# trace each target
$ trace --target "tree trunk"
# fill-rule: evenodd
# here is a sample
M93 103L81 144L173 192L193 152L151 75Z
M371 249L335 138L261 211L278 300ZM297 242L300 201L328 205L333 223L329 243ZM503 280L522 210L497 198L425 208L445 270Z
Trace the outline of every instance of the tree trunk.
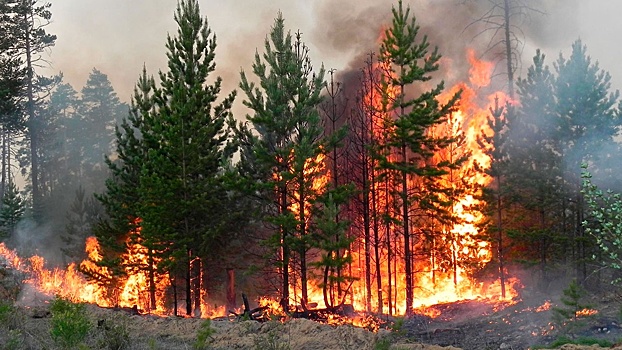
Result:
M508 86L508 90L510 98L514 99L513 69L512 59L512 55L510 23L510 0L504 0L504 26L505 42L507 70Z
M199 318L201 317L202 293L203 289L206 287L202 285L202 273L203 269L202 268L203 264L201 259L197 256L193 261L192 269L194 270L194 275L193 279L194 289L193 293L194 295L194 305L193 316Z
M391 253L392 249L391 244L391 236L390 224L388 220L385 220L385 229L387 252L387 265L388 287L388 293L389 315L393 315L394 308L393 305L393 282L392 269L391 264L394 257ZM385 215L389 216L389 202L390 198L389 193L389 183L388 179L385 179L385 186L384 190L385 198Z
M174 316L177 316L178 314L178 301L177 284L176 277L173 276L171 279L171 285L173 290L174 310Z
M192 263L191 258L192 254L190 250L187 250L186 262L185 271L185 290L186 312L187 317L192 315L192 287L191 283L192 277L192 273L191 265Z
M227 268L227 286L226 290L227 290L226 296L227 302L227 309L230 310L234 310L236 307L236 303L235 280L235 270L231 268Z
M7 174L8 174L7 169L8 157L10 156L8 152L8 133L5 126L2 129L2 171L2 177L0 186L0 203L3 203L4 195L6 187L8 181Z
M501 288L501 297L504 298L506 297L505 279L505 272L503 252L503 237L502 214L502 202L501 189L502 191L501 177L499 174L497 177L497 214L498 236L498 245L497 250L499 262L499 272Z
M299 251L300 257L300 268L301 290L301 304L303 309L307 309L308 298L307 275L307 270L306 255L307 249L305 241L306 237L306 226L305 203L306 197L304 187L305 183L304 174L299 174L303 177L299 184L299 204L300 236L301 242Z
M155 264L153 254L153 250L149 248L148 253L148 273L149 293L150 301L149 310L150 312L157 309L156 300L156 296L155 273Z
M370 167L371 169L371 201L373 220L374 244L374 251L376 274L375 272L378 307L377 313L382 314L383 312L383 296L382 273L380 257L381 244L380 237L380 230L378 217L379 215L377 205L377 190L374 171L373 170L373 162Z
M368 178L368 158L365 153L363 156L363 172L362 176L363 182L363 188L362 192L363 198L363 218L364 236L365 242L364 246L365 264L365 271L366 301L365 305L367 313L371 311L372 288L371 283L371 239L369 211L370 204Z
M280 304L286 314L289 310L289 270L290 250L287 241L289 239L287 230L285 227L281 226L282 263L282 272L281 270L282 284L281 299ZM287 211L287 188L284 186L280 186L279 191L280 196L279 201L279 206L280 214L285 214Z
M401 182L402 210L402 216L403 222L402 222L404 241L405 284L406 310L406 316L412 316L412 307L414 299L413 294L412 258L411 253L410 238L409 215L408 192L407 174L402 171ZM407 160L406 157L406 148L403 144L401 151L402 160L405 164Z
M40 199L39 172L38 149L38 133L39 133L35 111L34 82L34 69L32 59L30 31L28 29L24 31L25 37L26 68L27 77L26 81L27 107L30 142L31 170L32 200L32 205L34 212L35 221L39 221ZM25 25L30 26L31 21L25 12L24 19Z

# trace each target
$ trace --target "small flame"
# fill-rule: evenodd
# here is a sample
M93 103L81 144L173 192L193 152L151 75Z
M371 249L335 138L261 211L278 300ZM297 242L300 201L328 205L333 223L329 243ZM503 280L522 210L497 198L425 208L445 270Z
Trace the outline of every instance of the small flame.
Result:
M545 311L550 310L550 309L552 305L550 301L551 300L546 300L543 305L542 305L535 309L536 312L541 312Z
M584 308L584 309L577 311L575 314L577 318L585 317L589 317L597 314L598 312L598 310L588 308Z

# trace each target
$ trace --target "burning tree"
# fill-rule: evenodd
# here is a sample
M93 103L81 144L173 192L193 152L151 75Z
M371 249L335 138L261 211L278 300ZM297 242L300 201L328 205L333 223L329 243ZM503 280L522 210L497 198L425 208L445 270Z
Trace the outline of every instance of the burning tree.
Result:
M202 285L203 259L214 247L218 237L222 234L227 195L223 183L224 168L230 156L226 126L234 96L233 92L214 107L221 88L221 79L217 77L212 84L206 84L215 67L214 61L216 42L206 20L201 17L197 0L183 0L178 4L174 19L179 27L176 36L167 39L169 72L160 72L161 87L156 87L153 80L144 71L137 87L130 117L117 132L119 157L118 162L108 161L114 177L108 183L106 193L101 197L110 217L98 230L105 256L113 259L102 259L99 266L108 266L125 257L120 269L127 271L144 270L148 272L151 308L155 308L155 272L167 273L171 279L175 313L177 313L178 287L183 288L186 314L200 313L201 299L206 286Z
M438 62L441 56L436 49L429 53L429 44L425 35L421 40L417 37L419 29L414 17L410 19L410 8L404 9L400 0L397 8L393 7L393 19L392 26L386 30L380 51L380 59L387 71L385 81L389 94L382 97L388 101L389 110L383 122L388 133L377 151L378 166L382 171L381 176L388 179L391 184L390 191L398 206L393 219L401 231L404 265L406 314L412 314L414 282L413 277L413 217L423 215L433 211L445 211L444 205L439 195L443 191L433 180L446 173L448 164L443 162L437 163L432 160L435 152L447 146L451 138L433 135L428 128L444 122L455 109L455 105L460 93L454 94L445 105L438 102L437 97L445 88L442 82L431 89L411 98L409 89L415 82L424 83L431 79L430 74L438 70Z
M325 195L328 180L325 162L329 137L325 136L318 108L322 100L321 93L325 85L323 67L317 72L313 71L307 48L302 41L299 31L294 38L289 32L285 32L283 16L279 13L265 44L263 59L257 52L253 66L253 72L259 80L261 88L250 82L245 73L241 73L241 87L248 99L243 103L255 113L247 116L250 126L239 124L238 137L242 151L241 167L243 176L250 180L254 194L260 196L263 209L262 220L267 222L274 233L267 241L280 272L280 292L281 304L286 311L290 301L290 289L300 288L301 303L304 308L309 300L308 254L312 247L327 250L326 262L343 247L319 243L317 239L330 240L340 236L339 229L329 236L325 225L315 226L315 217L319 215L318 210L320 196ZM328 266L322 274L325 287L328 282ZM290 280L291 275L300 277L300 283Z

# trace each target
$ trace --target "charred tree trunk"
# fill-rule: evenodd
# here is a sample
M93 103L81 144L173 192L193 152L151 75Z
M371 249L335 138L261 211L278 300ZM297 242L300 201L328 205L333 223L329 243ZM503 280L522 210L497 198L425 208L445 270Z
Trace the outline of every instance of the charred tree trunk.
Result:
M3 203L4 195L8 181L8 163L10 155L8 150L9 150L8 142L9 138L8 137L8 133L5 126L2 129L2 177L0 186L0 203Z
M235 281L235 273L234 269L228 267L227 272L227 285L226 289L227 291L226 295L227 303L227 308L228 310L232 310L236 308L236 304Z
M323 281L324 285L323 292L323 297L325 305L328 308L333 307L334 295L332 285L329 285L328 277L329 277L330 268L329 266L325 266L323 274Z
M379 231L380 231L377 212L375 194L372 193L372 209L374 217L373 216L374 226L374 248L375 262L376 274L375 272L376 279L377 291L378 309L378 313L381 314L383 313L383 291L381 267L380 255L380 251L382 242L380 240ZM372 183L372 188L376 187Z
M171 284L173 292L174 310L173 316L178 316L178 300L177 283L177 279L175 276L171 276Z
M300 235L300 247L299 251L300 257L300 268L301 290L301 303L304 309L306 309L308 301L307 272L307 266L306 257L307 249L305 241L306 237L306 226L305 203L306 198L304 188L304 184L305 180L303 175L300 184L299 197L299 201Z
M393 315L393 280L391 263L394 256L391 252L392 251L390 234L391 234L389 219L385 219L385 230L387 250L387 265L388 287L388 295L389 311L389 315ZM390 215L389 196L389 183L388 179L385 179L385 186L384 190L385 198L385 214L387 217Z
M370 159L369 158L366 149L367 145L363 140L362 145L363 152L362 159L362 199L364 239L365 271L366 300L365 304L367 313L371 311L372 290L371 275L371 249L370 204L369 168ZM361 132L362 135L366 135L366 120L364 119L362 123Z
M580 194L577 194L576 198L576 243L578 255L576 263L577 274L577 282L584 288L587 277L587 253L585 237L585 231L582 224L583 220L583 200Z
M289 312L289 269L290 251L288 242L289 238L289 235L286 227L281 226L281 232L282 258L282 272L281 270L282 284L281 299L280 303L285 313ZM279 209L281 215L287 212L287 189L284 185L279 188Z
M501 288L501 297L504 298L506 297L505 279L505 273L503 243L503 236L502 213L502 197L501 193L502 187L502 180L500 174L497 177L497 222L498 238L497 236L498 244L497 251L499 262L499 273Z
M156 302L156 296L155 273L155 263L154 261L153 250L149 248L148 253L148 274L149 292L150 306L149 304L150 310L148 311L156 310L157 307Z
M512 48L511 44L510 7L510 0L504 0L504 29L505 43L507 71L508 85L508 92L511 99L514 99L513 66Z
M184 270L185 274L185 297L186 315L191 317L192 313L192 268L191 269L192 262L191 258L192 254L190 250L187 250L187 254L185 263L186 265Z
M193 317L201 317L202 291L205 286L202 286L202 273L203 269L202 268L203 264L201 259L199 257L195 257L192 268L194 272L193 282L194 286L194 292L193 290L194 298L194 304Z
M414 299L413 294L413 286L412 263L410 235L409 209L408 198L408 181L406 172L402 172L401 176L402 218L403 222L402 223L404 242L405 283L406 313L407 317L412 315L412 307ZM406 164L406 148L403 144L401 151L402 161Z

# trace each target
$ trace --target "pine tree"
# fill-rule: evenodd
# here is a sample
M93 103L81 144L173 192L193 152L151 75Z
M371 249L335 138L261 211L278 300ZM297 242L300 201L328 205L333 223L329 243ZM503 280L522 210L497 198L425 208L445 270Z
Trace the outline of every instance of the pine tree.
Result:
M3 240L12 236L17 226L17 225L24 215L26 204L24 200L21 196L14 182L10 181L8 184L7 190L2 201L2 207L0 211L0 240Z
M313 233L311 246L318 249L320 253L320 259L309 264L320 270L319 278L323 293L324 303L327 308L333 308L343 304L346 295L342 289L343 285L347 286L357 279L347 273L347 268L353 261L352 255L345 253L356 238L355 236L348 236L347 231L350 224L347 220L339 219L340 206L348 199L347 187L340 187L343 191L332 191L327 193L318 200L320 206L316 208L317 216L311 229Z
M290 268L292 256L298 253L300 278L303 306L308 301L307 290L307 266L306 255L309 248L309 208L318 197L318 189L313 187L313 183L325 174L322 157L325 151L323 144L321 122L317 108L321 101L321 92L324 86L324 71L323 66L317 73L313 72L307 48L301 41L301 34L297 32L294 39L289 32L285 32L283 16L279 13L265 43L265 52L262 57L256 52L253 72L261 83L259 88L242 72L240 87L245 93L247 98L243 103L255 113L247 117L253 131L241 124L237 132L243 152L243 167L257 169L261 177L256 179L255 187L267 207L264 219L274 225L274 235L268 239L280 269L281 303L285 310L289 309Z
M32 194L32 203L35 219L40 220L41 202L42 196L40 182L39 156L41 151L40 139L43 131L39 105L48 87L54 84L54 80L37 75L35 69L42 61L42 53L54 45L57 36L46 33L45 27L50 23L51 15L50 4L36 0L28 0L26 1L14 1L13 27L16 40L16 49L18 54L22 59L23 67L25 71L25 89L24 93L26 121L28 130L28 138L30 149L29 159Z
M505 147L509 159L504 162L506 168L504 178L505 183L504 196L512 199L515 217L523 216L520 224L513 228L512 238L516 244L524 244L532 254L526 254L520 258L539 265L541 281L547 283L547 263L553 253L553 249L563 238L565 228L560 224L563 220L564 193L561 170L561 157L557 151L558 145L554 138L554 113L556 106L553 84L555 79L545 62L545 55L537 50L532 66L528 68L527 76L517 81L518 94L522 105L507 110L506 118L510 116L509 133L505 131L507 141Z
M584 320L585 316L581 315L580 311L592 308L589 304L584 301L587 294L586 292L574 278L570 283L567 288L563 290L563 296L560 298L565 307L553 307L553 319L562 331L572 333L584 325Z
M584 220L585 208L582 196L580 194L580 165L584 162L593 164L592 173L597 177L611 172L607 171L616 155L610 151L617 149L614 137L618 132L619 116L616 109L619 95L618 91L610 93L611 78L608 73L600 69L598 63L592 63L581 40L573 42L571 56L567 59L560 55L555 64L557 75L554 85L556 99L554 140L558 147L556 151L562 155L562 164L563 178L571 201L568 206L574 212L572 238L574 244L573 259L576 263L576 274L578 283L583 284L588 275L587 262L593 242L585 233L581 224Z
M522 29L530 20L535 15L543 15L545 12L527 2L519 0L489 0L487 6L482 14L466 27L474 27L478 30L474 36L479 36L485 33L489 33L489 38L487 51L494 51L499 53L500 61L505 60L505 74L507 78L509 98L514 99L515 72L520 65L520 60L525 40L525 35ZM464 0L463 3L474 3L477 1ZM475 24L483 24L483 29L478 28Z
M126 267L121 261L121 257L132 243L144 243L139 234L139 213L141 197L139 192L141 171L149 145L145 144L140 131L145 130L145 120L151 118L154 107L154 97L155 81L147 72L145 66L135 87L129 114L120 124L115 126L116 144L115 158L106 156L105 160L111 175L106 181L106 191L95 196L104 208L106 216L101 218L94 227L93 231L104 253L101 261L97 262L99 266L109 269L112 273L112 279L100 282L113 290L121 280L125 279ZM146 266L134 267L139 269L143 268L148 271L150 303L151 307L155 308L155 279L154 246L147 246L149 260Z
M50 110L57 115L58 122L54 142L52 145L52 149L48 151L50 160L48 164L50 168L45 168L44 171L49 174L55 174L55 181L59 183L59 187L63 188L81 180L80 166L81 162L80 150L76 147L78 143L76 139L83 135L79 129L80 120L77 115L78 111L82 110L77 92L70 84L60 82L50 96Z
M174 16L178 29L175 37L167 37L168 72L160 72L161 88L157 88L154 95L155 113L142 130L144 140L149 146L141 171L140 186L141 205L139 212L142 222L142 235L146 246L161 246L158 250L174 280L180 279L185 290L186 314L191 315L193 296L191 292L192 271L201 270L191 265L195 258L208 253L222 232L221 224L227 213L223 203L226 195L222 176L231 151L227 146L228 132L226 127L235 93L231 93L219 103L214 105L221 91L222 78L217 77L212 84L206 85L209 77L215 68L216 39L208 25L207 19L202 18L197 0L182 0L178 5ZM193 295L199 301L200 295Z
M67 213L67 223L64 234L61 238L65 245L61 250L71 261L78 262L83 260L87 257L85 251L85 244L87 237L92 235L92 229L96 222L95 218L99 212L98 207L95 202L95 198L85 195L86 193L82 186L79 186L75 193L75 197L73 202Z
M23 96L26 73L19 50L18 26L14 18L17 1L2 1L0 5L0 26L3 30L0 40L0 139L2 147L2 162L0 190L0 202L9 182L10 166L12 154L12 143L17 134L24 129L23 106Z
M429 128L444 122L453 110L459 94L453 95L446 104L439 103L436 98L444 89L443 82L413 98L407 94L407 88L413 84L426 82L431 79L430 74L438 70L438 63L441 57L436 48L430 53L427 37L418 38L419 27L414 17L410 18L410 7L404 9L400 0L397 8L393 8L393 17L392 24L385 32L385 37L381 44L380 59L388 70L386 79L389 95L383 97L390 102L391 117L385 120L389 134L377 154L379 167L392 182L392 191L400 206L398 217L403 243L403 255L405 267L406 314L412 314L414 284L413 279L413 231L412 216L417 209L427 210L434 208L441 210L441 205L438 195L442 190L437 187L433 180L446 173L443 165L431 162L434 153L448 144L450 138L436 137L428 132ZM411 183L416 179L421 184L415 188Z
M485 210L491 220L483 223L485 233L490 241L494 243L496 256L496 262L498 265L498 274L501 286L501 297L506 298L506 282L504 242L505 233L504 222L505 217L504 210L507 206L506 202L508 197L505 181L508 175L507 167L508 157L508 127L513 119L513 110L510 105L500 107L498 99L496 99L494 108L490 107L490 116L487 122L489 128L493 132L490 134L482 133L477 141L490 159L490 167L484 172L492 178L492 182L490 186L484 188L482 196L486 202L486 206Z
M76 116L79 118L72 123L76 130L71 130L74 138L68 148L80 150L79 178L87 192L102 191L105 173L104 168L104 156L111 153L114 136L114 125L121 120L121 116L127 114L127 106L119 100L106 74L93 68L85 85L82 89L79 107Z
M616 114L616 109L619 92L610 92L611 86L611 76L607 72L600 69L598 62L592 63L591 57L587 55L587 47L578 39L573 43L570 57L566 60L561 53L555 64L557 75L555 82L555 93L557 100L556 119L556 138L560 143L560 152L564 155L565 170L573 173L573 180L578 183L580 164L585 161L596 162L603 168L607 161L599 151L607 147L612 141L618 130L619 121Z

